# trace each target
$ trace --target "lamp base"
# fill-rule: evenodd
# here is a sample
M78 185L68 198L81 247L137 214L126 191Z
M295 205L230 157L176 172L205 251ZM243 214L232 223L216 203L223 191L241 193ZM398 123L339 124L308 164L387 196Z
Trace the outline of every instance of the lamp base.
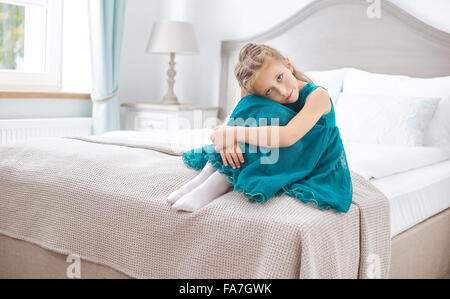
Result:
M164 97L161 103L163 104L172 105L178 105L180 104L174 92L174 85L175 81L174 78L176 74L175 68L174 67L176 63L175 62L175 53L171 51L170 56L170 60L169 65L170 67L167 73L168 77L168 91L166 95Z
M178 98L175 96L170 95L166 95L161 102L162 104L171 105L179 105L180 103L178 102Z

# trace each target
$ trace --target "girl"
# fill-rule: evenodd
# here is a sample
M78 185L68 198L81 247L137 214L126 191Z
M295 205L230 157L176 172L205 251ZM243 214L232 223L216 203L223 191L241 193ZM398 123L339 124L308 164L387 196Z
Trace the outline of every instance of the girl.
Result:
M305 203L313 203L322 210L332 208L337 212L347 212L351 203L353 189L344 149L335 120L333 104L326 90L317 86L304 74L294 68L288 59L284 57L276 50L268 46L249 43L241 49L234 73L240 85L243 97L236 107L231 116L257 119L278 117L282 125L253 127L228 125L217 127L211 136L213 145L183 153L184 164L195 169L203 169L196 178L171 194L167 199L175 210L195 211L232 189L245 194L250 201L263 202L275 195L283 193L298 199ZM266 148L279 149L279 155L274 163L261 163L262 153L252 154L245 151L251 146ZM244 148L245 161L241 144Z

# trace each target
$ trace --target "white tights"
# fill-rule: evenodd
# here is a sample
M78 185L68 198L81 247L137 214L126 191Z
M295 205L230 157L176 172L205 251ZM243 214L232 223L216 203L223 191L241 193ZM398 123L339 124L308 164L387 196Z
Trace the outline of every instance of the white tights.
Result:
M228 182L226 176L215 170L215 168L208 162L199 174L192 180L170 194L166 200L176 210L184 210L182 211L192 212L201 208L211 202L215 199L228 192L232 187L231 183Z

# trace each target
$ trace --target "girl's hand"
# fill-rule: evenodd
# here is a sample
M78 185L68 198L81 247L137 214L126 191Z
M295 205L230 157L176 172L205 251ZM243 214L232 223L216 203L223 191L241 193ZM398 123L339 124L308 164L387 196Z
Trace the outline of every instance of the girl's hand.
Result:
M242 152L240 147L238 143L236 143L231 147L229 147L222 151L220 151L220 154L222 158L223 163L226 167L229 163L233 169L238 168L240 168L240 164L245 162L244 161L244 160Z
M225 149L228 148L233 148L236 142L236 138L234 130L234 127L230 126L228 126L222 125L224 126L219 126L215 128L213 133L211 134L210 138L213 144L215 149L217 152L221 152Z

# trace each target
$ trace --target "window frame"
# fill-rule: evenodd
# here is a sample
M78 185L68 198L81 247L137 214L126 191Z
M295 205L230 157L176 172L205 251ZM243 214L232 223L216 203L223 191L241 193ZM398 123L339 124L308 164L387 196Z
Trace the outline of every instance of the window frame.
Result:
M43 73L39 73L13 70L0 69L0 90L19 90L42 91L60 91L62 83L62 37L63 15L63 0L47 0L46 47L46 68L47 72ZM0 0L1 3L16 5L40 5L31 0Z

